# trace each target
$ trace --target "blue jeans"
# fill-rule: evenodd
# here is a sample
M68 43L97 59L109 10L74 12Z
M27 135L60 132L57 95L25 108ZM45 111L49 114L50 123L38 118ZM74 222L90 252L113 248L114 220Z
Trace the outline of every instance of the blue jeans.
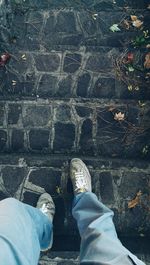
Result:
M50 223L48 218L39 210L33 207L20 202L12 198L8 198L0 202L0 264L5 265L37 265L39 260L40 250L48 247L52 242L52 223ZM88 192L77 195L74 201L73 208L73 215L77 222L81 238L81 243L80 258L81 264L86 264L91 265L95 264L102 265L130 265L134 264L141 265L145 264L141 261L124 247L119 240L112 220L113 212L101 203L98 200L95 194Z
M47 217L40 210L26 204L22 203L17 200L12 198L9 198L4 200L0 201L0 264L5 265L37 265L39 258L40 254L40 250L48 247L52 240L52 224Z
M112 211L99 201L95 194L91 192L85 192L87 193L82 193L76 196L73 206L73 215L77 222L78 227L81 238L80 256L80 260L81 264L94 265L92 264L103 265L134 265L132 264L141 265L146 265L141 261L121 244L120 240L118 239L115 227L112 219L114 214Z

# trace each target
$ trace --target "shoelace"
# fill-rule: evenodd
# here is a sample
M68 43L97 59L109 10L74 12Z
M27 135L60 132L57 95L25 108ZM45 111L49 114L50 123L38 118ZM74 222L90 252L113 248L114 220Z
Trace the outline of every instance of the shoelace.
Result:
M82 171L80 172L75 172L75 186L76 186L75 190L82 189L86 189L87 185L83 172Z
M50 207L48 204L44 203L40 209L44 214L47 214Z
M49 203L44 203L40 209L43 213L47 215L48 211L52 212L54 209L54 205L48 202Z

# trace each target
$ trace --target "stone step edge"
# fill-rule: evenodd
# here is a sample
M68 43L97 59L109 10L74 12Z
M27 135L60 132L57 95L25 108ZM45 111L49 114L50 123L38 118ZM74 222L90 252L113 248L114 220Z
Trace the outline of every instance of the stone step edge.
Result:
M52 97L46 98L48 97L23 97L19 97L16 95L7 97L3 96L0 96L0 103L22 103L24 104L29 103L27 104L35 102L37 104L41 104L45 103L49 104L54 103L59 104L57 103L70 104L84 104L88 103L88 106L93 106L93 103L95 107L106 107L111 104L114 104L119 106L122 104L129 104L137 103L141 102L141 99L133 99L109 98L100 98L90 97L92 98L86 97L88 98L82 97L75 97L61 98L55 97L57 98ZM143 100L145 105L150 104L150 99L145 99ZM100 106L98 105L101 104Z
M66 251L62 252L63 255L60 254L60 252L55 252L51 254L53 257L54 258L49 258L49 257L45 255L41 257L40 262L41 265L44 263L44 265L53 265L58 264L62 262L66 262L65 264L67 265L67 261L69 265L70 264L79 264L79 252L64 252ZM140 253L133 253L140 259L146 262L146 265L150 265L150 254ZM66 258L65 256L66 254Z
M93 12L99 13L104 12L117 12L115 13L122 12L126 12L124 7L122 5L122 7L117 6L112 9L113 8L101 8L101 10L95 9L97 8L93 9L90 10L90 7L84 8L84 7L79 9L75 7L71 6L69 7L65 7L59 6L61 7L40 7L40 12L42 11L46 12L55 11L70 11L79 12L83 12L83 11L88 13L90 12L94 13ZM12 5L12 11L14 11L16 12L23 9L24 10L28 9L28 11L30 6L30 11L39 11L39 7L36 7L32 5L22 5L21 8L18 4L14 5L16 4ZM149 11L149 9L144 7L142 8L135 8L130 6L130 7L127 8L127 12L135 11L134 12L134 13L137 12L145 11Z
M28 166L35 167L33 166L42 167L60 167L65 163L69 161L73 158L77 157L85 161L85 163L90 164L92 168L93 169L94 169L98 168L98 164L101 169L122 168L126 168L126 164L128 168L128 169L139 170L145 170L150 169L150 165L149 161L146 161L138 159L134 160L128 159L123 159L104 157L97 156L97 157L86 156L80 155L82 156L70 155L58 154L52 155L42 154L32 154L18 153L20 154L12 153L8 154L4 153L0 153L0 165L9 166L15 166L13 165L20 167L24 166Z
M113 46L95 45L96 46L90 45L85 45L87 44L79 45L74 45L58 44L60 45L51 44L50 47L50 49L44 51L39 49L31 50L22 49L20 47L14 46L13 49L14 53L19 53L40 54L38 53L45 54L54 53L58 51L59 52L61 52L61 47L63 52L65 50L69 51L73 51L72 50L76 52L83 52L83 48L85 52L89 52L91 51L96 53L100 53L105 51L105 53L109 52L110 50L114 50L114 49L119 52L125 52L128 47L130 51L136 51L145 52L145 48L143 47L141 47L135 48L128 45L124 46ZM133 32L123 32L111 33L111 31L109 35L112 34L112 37L115 33L118 38L121 35L132 35ZM4 41L0 39L0 43L3 44L5 44L5 42L2 42ZM32 47L34 47L34 44L32 44ZM8 48L7 46L8 50L10 47ZM108 36L107 34L106 37ZM12 50L11 53L12 55ZM18 49L19 47L20 49ZM100 49L102 50L99 50Z

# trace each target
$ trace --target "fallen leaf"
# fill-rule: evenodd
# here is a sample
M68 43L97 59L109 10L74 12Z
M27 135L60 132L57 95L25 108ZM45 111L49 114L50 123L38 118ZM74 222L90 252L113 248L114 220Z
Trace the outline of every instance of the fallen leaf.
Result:
M92 13L92 17L95 21L97 19L98 15L99 14L95 13L93 15Z
M150 78L150 71L148 74L147 72L145 78L148 79Z
M112 32L116 32L121 31L119 27L118 28L118 24L113 24L110 28L110 29Z
M150 31L146 30L144 32L143 30L144 38L149 38L149 32Z
M24 54L21 56L22 60L26 60L27 59L25 54Z
M137 20L132 22L132 25L137 28L140 28L143 24L144 23L140 20L138 18Z
M142 152L145 156L147 154L149 150L149 146L147 145L144 147L143 148Z
M128 62L132 62L134 58L134 54L130 52L129 52L127 56Z
M120 112L119 113L115 113L114 119L118 121L123 121L125 118L125 114Z
M132 21L136 21L137 20L137 16L133 15L130 16Z
M133 72L134 70L135 69L131 66L128 66L128 70L129 72Z
M1 55L0 58L0 66L5 66L8 61L9 61L10 57L11 57L9 53L5 53Z
M143 24L143 22L139 19L136 17L138 16L132 15L130 16L132 21L132 25L137 28L140 28Z
M146 69L150 69L150 52L146 54L145 59L144 66Z
M140 88L137 86L134 88L136 91L139 91Z
M133 39L133 45L134 43L135 47L139 47L146 44L146 40L144 36L142 34L141 36L137 36L135 39L134 41Z
M16 80L12 80L12 84L14 87L17 83L17 81Z
M128 85L128 90L131 91L133 90L133 86L132 85Z
M140 203L140 198L142 194L142 193L140 190L138 193L137 191L136 197L132 200L128 202L128 207L129 209L134 208Z

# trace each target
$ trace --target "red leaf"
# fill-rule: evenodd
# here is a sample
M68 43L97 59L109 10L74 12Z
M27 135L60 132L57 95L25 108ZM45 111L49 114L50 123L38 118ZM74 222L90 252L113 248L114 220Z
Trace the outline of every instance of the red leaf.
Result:
M134 54L130 52L129 52L127 56L128 62L132 62L134 58Z
M5 66L8 61L9 61L10 57L11 57L9 53L5 53L1 55L0 58L0 66Z

